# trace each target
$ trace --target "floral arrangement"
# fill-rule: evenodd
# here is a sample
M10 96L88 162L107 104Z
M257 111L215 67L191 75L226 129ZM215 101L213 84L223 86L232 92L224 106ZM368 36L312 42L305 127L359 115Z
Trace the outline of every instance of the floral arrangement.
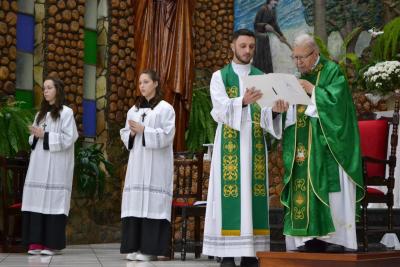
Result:
M367 71L364 74L367 90L373 92L384 95L397 89L400 89L400 61L383 61L385 62L380 62L373 66L369 67Z

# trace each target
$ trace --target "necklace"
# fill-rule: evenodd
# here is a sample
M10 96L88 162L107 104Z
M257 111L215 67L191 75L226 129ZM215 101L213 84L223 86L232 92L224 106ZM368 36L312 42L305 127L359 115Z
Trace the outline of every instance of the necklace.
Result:
M42 123L43 131L46 131L47 123L46 125L47 117L47 113L46 113L43 124Z
M140 115L142 118L142 122L144 122L144 120L147 115L147 114L151 109L150 108L146 111L142 111L144 112Z

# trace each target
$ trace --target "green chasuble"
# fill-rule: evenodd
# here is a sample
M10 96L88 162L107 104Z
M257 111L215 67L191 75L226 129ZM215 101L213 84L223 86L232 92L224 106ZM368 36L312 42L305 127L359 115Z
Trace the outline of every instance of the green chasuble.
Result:
M356 204L357 208L364 195L363 187L361 155L358 126L351 94L346 80L338 65L321 56L319 62L312 72L300 77L316 85L314 90L317 111L319 118L309 117L304 113L308 106L297 105L297 117L296 124L290 126L285 130L283 138L283 155L285 174L283 182L284 186L281 196L281 201L284 206L285 213L284 222L284 234L292 236L323 236L335 231L330 211L329 192L341 192L339 177L339 165L356 185ZM347 207L352 209L356 207Z
M240 191L241 179L240 131L235 130L224 124L221 133L221 191L222 225L221 234L225 236L240 236L241 216L241 193ZM252 177L243 177L243 179L247 179L251 178L252 184L252 207L253 235L265 235L269 234L268 216L268 198L266 156L266 151L263 131L260 124L261 107L256 103L250 105L252 125L251 132L252 147L249 147L252 154L252 162L244 162L243 164L251 164L251 169ZM221 70L221 75L226 89L227 95L231 98L240 97L240 92L239 77L233 70L232 65L229 64ZM264 74L259 70L252 66L249 75Z

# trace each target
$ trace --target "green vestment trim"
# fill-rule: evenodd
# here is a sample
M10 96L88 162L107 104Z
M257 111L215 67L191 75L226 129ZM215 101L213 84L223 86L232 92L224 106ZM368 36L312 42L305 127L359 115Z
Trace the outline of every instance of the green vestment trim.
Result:
M222 223L221 235L230 236L240 236L241 214L240 185L241 176L240 178L240 132L231 128L223 124L221 134L221 173L222 177L221 181ZM256 235L265 235L269 234L268 218L268 198L266 158L265 144L263 132L260 126L260 108L258 104L250 104L252 124L252 197L253 221L253 233ZM227 93L230 98L240 97L240 91L239 78L233 69L231 63L220 71ZM249 75L263 74L259 69L252 67Z

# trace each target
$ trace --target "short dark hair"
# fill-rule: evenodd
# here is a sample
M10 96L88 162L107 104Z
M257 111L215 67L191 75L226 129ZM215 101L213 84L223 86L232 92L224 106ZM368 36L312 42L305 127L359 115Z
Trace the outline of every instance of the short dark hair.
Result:
M255 38L255 36L254 32L247 29L243 29L245 28L241 29L240 29L234 32L232 37L232 41L238 40L237 39L241 36L247 36Z

